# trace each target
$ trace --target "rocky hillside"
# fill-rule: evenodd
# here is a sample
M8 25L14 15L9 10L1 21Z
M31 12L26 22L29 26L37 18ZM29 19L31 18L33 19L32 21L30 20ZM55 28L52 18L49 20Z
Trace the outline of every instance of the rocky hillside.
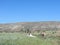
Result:
M14 23L2 24L0 24L0 32L4 32L2 31L9 32L15 32L15 31L19 32L19 31L28 29L31 30L60 30L60 22L52 21L49 22L48 20L48 22L46 21L47 22L43 21L41 22L26 22Z

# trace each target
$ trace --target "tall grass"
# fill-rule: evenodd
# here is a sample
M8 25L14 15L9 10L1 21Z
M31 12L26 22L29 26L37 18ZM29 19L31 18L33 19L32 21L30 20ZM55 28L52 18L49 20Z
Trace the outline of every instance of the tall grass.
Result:
M57 40L53 39L46 38L46 39L40 37L36 37L32 38L34 37L29 37L24 33L0 33L0 45L58 45L58 44Z

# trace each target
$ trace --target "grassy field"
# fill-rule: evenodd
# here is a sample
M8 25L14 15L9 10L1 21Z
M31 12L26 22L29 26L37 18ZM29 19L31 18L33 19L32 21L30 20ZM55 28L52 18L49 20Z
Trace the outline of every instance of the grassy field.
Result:
M42 38L37 36L35 37L30 37L28 36L24 33L0 33L0 45L59 45L60 41L58 39L54 38Z

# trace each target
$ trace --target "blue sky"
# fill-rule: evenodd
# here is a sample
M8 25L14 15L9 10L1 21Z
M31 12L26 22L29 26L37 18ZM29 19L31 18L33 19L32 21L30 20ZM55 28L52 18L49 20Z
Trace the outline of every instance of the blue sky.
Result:
M41 21L60 21L60 0L0 0L0 23L4 23L17 22L28 22Z

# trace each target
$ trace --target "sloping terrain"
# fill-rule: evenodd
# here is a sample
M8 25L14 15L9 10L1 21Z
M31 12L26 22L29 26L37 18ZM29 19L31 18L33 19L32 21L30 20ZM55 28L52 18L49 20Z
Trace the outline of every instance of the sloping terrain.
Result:
M52 21L44 21L40 22L24 22L16 23L12 23L0 24L0 32L4 32L2 31L8 32L12 32L16 31L19 32L19 31L28 29L31 30L60 30L60 22Z

